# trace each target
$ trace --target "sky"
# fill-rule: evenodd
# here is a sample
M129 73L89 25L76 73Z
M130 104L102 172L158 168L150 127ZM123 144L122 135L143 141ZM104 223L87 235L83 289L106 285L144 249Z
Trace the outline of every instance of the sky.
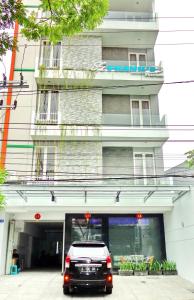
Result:
M194 80L194 4L194 0L155 0L155 7L159 17L159 26L160 30L156 44L155 50L156 62L162 61L164 72L164 80L166 83L170 82ZM163 85L163 86L159 94L160 113L167 116L167 123L170 129L169 134L169 142L165 143L163 148L164 152L164 158L165 170L181 163L186 157L184 153L194 148L194 142L188 142L188 140L194 140L194 83L188 83L186 84L181 84ZM5 63L8 70L8 62L11 60L9 55L5 61ZM176 126L179 125L193 125L192 127L184 126ZM0 69L2 74L3 68L1 64ZM174 142L174 140L178 141L180 142Z
M159 16L159 25L160 31L156 44L170 44L168 45L155 46L156 61L162 61L164 70L164 81L168 82L194 80L194 58L193 60L194 51L194 0L156 0L156 4L155 6ZM163 85L163 86L159 94L160 114L167 114L167 123L170 125L194 125L194 82L185 84ZM165 168L168 168L178 164L185 159L184 153L194 148L194 143L188 142L167 142L164 146L164 158ZM194 139L194 127L183 126L181 127L177 127L168 126L173 130L170 130L170 140L183 140ZM191 31L163 32L161 31L175 31L177 30L189 30ZM185 43L184 45L169 45L172 44L176 44L178 43ZM188 17L186 18L174 18L176 17ZM185 128L190 129L192 130L185 130ZM168 17L175 17L173 18L166 18ZM185 44L193 43L189 45Z

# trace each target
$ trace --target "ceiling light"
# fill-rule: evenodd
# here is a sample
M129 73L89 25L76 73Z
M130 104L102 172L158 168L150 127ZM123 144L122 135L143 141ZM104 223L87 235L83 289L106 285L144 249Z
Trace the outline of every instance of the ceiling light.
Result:
M115 199L115 203L118 203L120 200L120 193L122 192L118 191Z
M56 202L56 199L53 191L50 191L51 195L51 200L52 202Z

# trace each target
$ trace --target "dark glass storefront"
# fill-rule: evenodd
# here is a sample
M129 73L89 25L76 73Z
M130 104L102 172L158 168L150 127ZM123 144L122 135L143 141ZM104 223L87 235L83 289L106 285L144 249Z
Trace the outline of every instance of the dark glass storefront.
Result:
M92 214L91 218L88 223L82 214L66 214L65 239L65 253L67 252L70 245L73 241L77 240L77 241L90 239L91 240L103 240L107 245L112 254L114 267L117 267L120 257L134 255L154 256L158 260L162 260L166 258L165 248L164 233L163 216L158 214L151 215L145 214L142 219L137 219L135 215L97 214Z

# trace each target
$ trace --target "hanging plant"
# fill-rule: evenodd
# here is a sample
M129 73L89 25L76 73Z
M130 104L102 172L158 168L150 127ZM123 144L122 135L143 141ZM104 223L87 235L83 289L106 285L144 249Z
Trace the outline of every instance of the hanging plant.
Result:
M1 168L0 171L0 185L4 184L8 175L8 172L4 169ZM5 197L0 191L0 209L3 209L4 208L6 203L5 202Z

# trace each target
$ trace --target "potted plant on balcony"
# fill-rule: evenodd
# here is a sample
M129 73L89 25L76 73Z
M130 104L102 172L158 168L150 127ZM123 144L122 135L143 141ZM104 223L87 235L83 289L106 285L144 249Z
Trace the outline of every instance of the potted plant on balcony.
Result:
M162 275L162 263L156 260L153 261L153 262L149 264L148 269L149 276L150 275Z
M141 261L143 262L138 262L134 264L134 275L141 276L143 276L148 275L147 264L145 261Z
M166 260L162 262L162 267L163 275L177 275L177 271L176 264L174 261L168 261Z
M129 276L133 275L134 271L134 263L129 261L124 261L119 264L120 268L118 272L119 272L119 275L124 276Z

